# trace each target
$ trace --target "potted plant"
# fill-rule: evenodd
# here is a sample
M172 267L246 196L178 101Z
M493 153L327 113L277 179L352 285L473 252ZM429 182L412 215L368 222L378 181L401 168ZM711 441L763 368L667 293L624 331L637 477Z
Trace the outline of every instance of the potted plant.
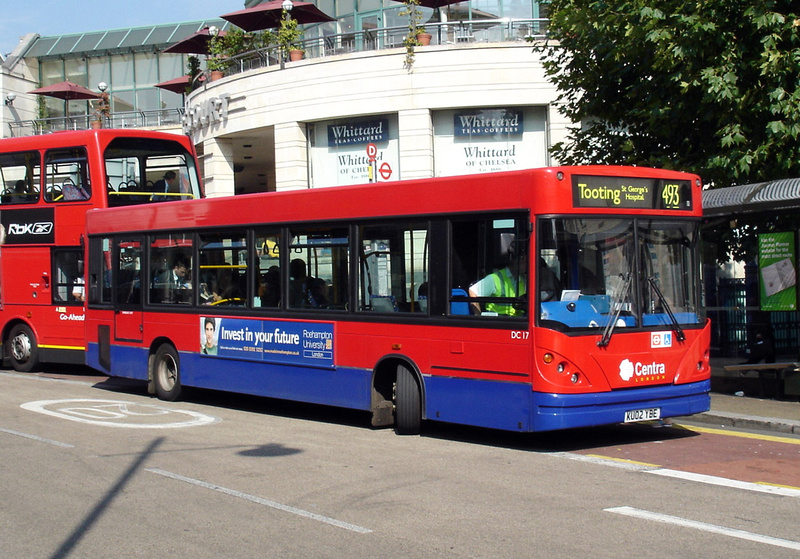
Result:
M400 13L400 15L407 15L409 19L408 28L408 32L403 41L406 50L405 67L409 69L412 67L415 57L415 49L417 46L430 45L431 35L426 33L422 21L423 14L419 7L419 0L404 0L406 6Z
M208 42L208 47L209 55L206 61L206 65L207 69L210 73L210 80L214 81L223 77L223 72L229 63L227 59L227 50L225 42L225 36L214 35Z
M200 66L200 59L194 55L190 55L187 59L187 71L188 81L185 89L185 93L188 94L196 87L198 78L202 72Z
M298 20L287 17L287 12L284 10L282 19L276 35L277 42L283 57L288 58L293 61L302 59L304 52L299 41L302 35L302 31L298 27Z

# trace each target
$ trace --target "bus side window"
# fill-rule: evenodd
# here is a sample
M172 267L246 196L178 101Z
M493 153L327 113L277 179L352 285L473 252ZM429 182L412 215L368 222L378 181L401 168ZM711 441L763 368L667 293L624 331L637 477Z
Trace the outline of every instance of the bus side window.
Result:
M82 252L78 247L69 249L53 249L52 273L53 283L52 295L54 304L82 304L84 299L83 258Z
M492 215L485 218L452 221L451 270L451 294L449 315L469 314L464 310L468 301L470 314L485 317L521 317L527 315L528 249L526 220L521 217Z
M38 201L39 168L40 154L34 151L30 152L8 153L0 154L0 201L3 205L12 204L32 203Z
M88 200L91 195L88 167L88 158L84 147L52 149L45 154L45 201L58 203L63 202Z
M279 307L282 299L281 286L280 249L280 235L256 232L256 257L257 269L255 291L253 301L253 307L275 308Z
M347 309L349 284L348 278L349 260L348 229L343 227L321 227L291 231L291 241L289 249L289 296L288 307L300 309Z
M403 222L361 227L359 231L360 247L359 310L383 313L404 312L427 312L428 227L426 223L413 223Z

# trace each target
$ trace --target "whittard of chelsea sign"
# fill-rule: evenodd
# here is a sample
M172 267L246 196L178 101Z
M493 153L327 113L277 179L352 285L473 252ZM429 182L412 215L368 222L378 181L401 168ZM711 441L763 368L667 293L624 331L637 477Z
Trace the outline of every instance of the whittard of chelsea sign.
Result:
M496 136L519 135L523 132L523 115L521 110L513 109L488 109L486 110L475 110L467 112L458 112L454 114L454 136L458 137L471 136Z
M332 124L327 127L329 147L335 147L379 142L388 141L388 119L375 119L377 120L364 121L348 124Z

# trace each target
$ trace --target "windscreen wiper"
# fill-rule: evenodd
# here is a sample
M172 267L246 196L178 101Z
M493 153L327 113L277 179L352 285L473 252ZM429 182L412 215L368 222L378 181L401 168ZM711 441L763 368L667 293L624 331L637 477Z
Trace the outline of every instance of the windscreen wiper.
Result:
M655 278L651 277L648 277L648 281L656 294L664 309L668 315L673 325L677 340L681 342L685 340L685 335L681 327L673 313L670 306L657 285Z
M626 299L632 282L632 275L630 270L625 277L624 282L620 290L619 296L614 298L613 302L612 302L614 314L606 325L602 337L597 343L597 347L606 347L609 343L612 335L620 316L623 307L623 303Z

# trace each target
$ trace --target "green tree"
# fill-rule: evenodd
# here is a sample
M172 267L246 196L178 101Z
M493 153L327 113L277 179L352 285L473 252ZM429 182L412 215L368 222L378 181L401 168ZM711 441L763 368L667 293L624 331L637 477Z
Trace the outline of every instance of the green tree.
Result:
M568 164L595 163L644 165L697 172L712 186L727 186L800 175L800 9L797 2L773 0L604 0L552 0L550 12L550 40L537 48L543 54L545 72L562 93L559 99L561 112L579 126L571 128L567 139L552 148L557 159Z

